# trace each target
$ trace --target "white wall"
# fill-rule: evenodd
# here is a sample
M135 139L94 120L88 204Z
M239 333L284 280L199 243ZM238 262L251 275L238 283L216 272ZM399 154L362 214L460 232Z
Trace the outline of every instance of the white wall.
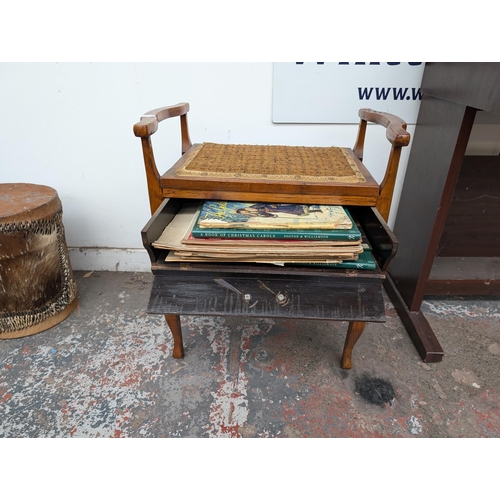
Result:
M149 271L149 261L141 242L140 231L150 217L140 140L133 135L132 127L149 109L187 101L192 106L188 117L192 142L205 142L326 146L331 145L354 146L357 125L272 124L272 62L260 63L0 63L0 182L24 182L49 185L57 190L63 205L63 217L73 270ZM175 118L161 123L159 130L153 137L159 170L165 171L180 155L179 120ZM367 135L365 163L378 181L382 178L389 150L383 127L371 126ZM393 223L410 148L404 148L390 222ZM407 128L412 134L414 125Z

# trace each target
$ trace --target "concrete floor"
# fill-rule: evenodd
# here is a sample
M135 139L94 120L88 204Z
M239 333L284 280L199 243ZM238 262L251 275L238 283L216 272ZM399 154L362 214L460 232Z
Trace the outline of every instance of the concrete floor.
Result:
M409 438L452 437L500 437L500 302L492 300L427 300L422 309L445 351L443 362L432 364L422 362L390 302L386 300L387 323L368 324L354 351L354 369L342 370L339 364L347 323L212 317L181 317L186 356L181 361L171 358L172 338L163 318L145 313L152 278L150 273L76 272L80 305L66 320L49 330L29 337L0 341L0 437L405 437Z

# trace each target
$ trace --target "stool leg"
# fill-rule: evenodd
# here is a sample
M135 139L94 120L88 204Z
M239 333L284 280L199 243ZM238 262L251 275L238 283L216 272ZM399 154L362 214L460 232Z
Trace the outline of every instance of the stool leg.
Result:
M173 357L177 359L181 359L184 357L184 353L182 336L180 320L180 316L173 314L166 314L165 317L167 324L171 331L173 336L174 344L173 353Z
M352 352L355 345L358 340L363 332L365 327L366 322L350 322L347 333L341 360L341 367L344 369L352 369Z

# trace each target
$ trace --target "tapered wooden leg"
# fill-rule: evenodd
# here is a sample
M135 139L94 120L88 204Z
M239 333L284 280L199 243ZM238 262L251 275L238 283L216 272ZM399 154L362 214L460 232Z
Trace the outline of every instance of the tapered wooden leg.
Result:
M174 343L173 354L172 354L174 358L181 359L184 357L184 353L182 336L180 320L180 316L173 314L166 314L165 317L167 324L171 331L173 336Z
M352 352L355 345L358 340L363 332L365 327L366 322L350 322L347 333L341 360L341 367L344 369L352 369Z

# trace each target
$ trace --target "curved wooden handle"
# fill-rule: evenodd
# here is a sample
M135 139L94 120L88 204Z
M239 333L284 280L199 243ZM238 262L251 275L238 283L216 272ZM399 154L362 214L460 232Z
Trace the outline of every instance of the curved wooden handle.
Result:
M134 125L133 130L136 137L149 137L157 131L159 123L168 118L186 115L190 108L188 103L179 103L179 104L157 108L147 112L141 117L141 121Z
M386 134L387 139L395 146L403 147L408 145L410 141L410 134L406 130L407 124L402 119L395 115L389 113L376 111L368 108L363 108L359 110L359 117L363 120L381 125L387 129Z
M151 136L157 131L159 123L168 118L180 116L181 138L181 150L184 155L192 145L189 135L187 119L187 114L190 108L188 103L180 103L175 105L158 108L149 111L142 116L140 121L134 125L133 129L135 136L141 138L148 188L151 212L153 214L162 202L164 198L160 182L161 178L157 168L152 143Z

